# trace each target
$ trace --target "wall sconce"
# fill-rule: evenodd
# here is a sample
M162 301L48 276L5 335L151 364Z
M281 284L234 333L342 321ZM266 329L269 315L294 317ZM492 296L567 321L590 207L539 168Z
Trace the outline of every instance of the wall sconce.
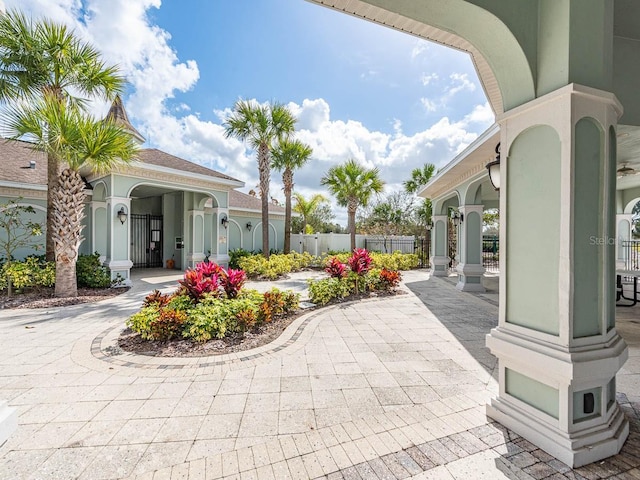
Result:
M457 226L464 221L464 214L461 213L457 211L452 211L450 216L453 222L454 226L458 227Z
M228 218L226 214L223 214L221 217L221 225L226 229L227 229L228 223Z
M249 231L251 231L252 227L252 223L250 221L246 223L246 229Z
M486 167L488 171L490 180L493 187L498 192L500 188L500 141L495 148L496 155L495 160L487 164Z
M429 221L426 225L426 229L427 231L431 231L433 227L433 225L432 221Z
M116 215L119 220L120 220L121 224L124 224L127 219L128 215L125 211L123 206L119 210Z

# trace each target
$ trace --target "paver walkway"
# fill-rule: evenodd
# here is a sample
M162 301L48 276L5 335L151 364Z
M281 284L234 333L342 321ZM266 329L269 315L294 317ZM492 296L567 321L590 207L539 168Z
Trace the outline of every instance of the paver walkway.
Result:
M635 331L640 308L622 310L619 330L632 342L629 361L619 376L619 399L631 420L631 436L620 456L574 471L485 417L485 404L496 392L496 360L484 347L486 333L497 323L497 308L490 294L483 297L461 293L445 280L429 278L425 271L406 272L403 295L352 303L311 312L297 319L277 341L260 349L224 356L183 359L158 358L126 354L113 346L126 316L138 309L144 294L154 288L166 288L174 283L176 276L145 278L119 300L61 309L0 312L0 396L19 409L19 428L0 450L0 479L199 479L232 478L283 479L522 478L640 478L640 439L635 401L640 401L639 335ZM292 278L290 286L303 290L304 284Z

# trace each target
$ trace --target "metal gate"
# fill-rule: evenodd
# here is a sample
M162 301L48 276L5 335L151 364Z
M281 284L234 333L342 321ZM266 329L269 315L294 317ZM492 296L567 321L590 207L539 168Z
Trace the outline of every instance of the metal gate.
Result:
M131 259L134 268L157 268L163 266L162 251L163 216L159 215L130 214L131 228Z
M419 262L418 267L423 268L429 268L430 235L427 237L414 237L414 239L399 238L365 238L364 243L364 248L370 251L386 253L391 253L398 250L402 253L412 253L417 255Z
M492 272L499 272L499 236L483 236L482 247L482 251L483 265L487 271Z

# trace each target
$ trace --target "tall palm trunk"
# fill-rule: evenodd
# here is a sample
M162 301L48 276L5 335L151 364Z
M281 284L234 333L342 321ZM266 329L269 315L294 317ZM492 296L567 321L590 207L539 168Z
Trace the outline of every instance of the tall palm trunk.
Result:
M47 204L46 227L45 233L46 241L45 249L46 261L55 261L55 246L52 234L54 230L53 219L55 214L53 206L56 186L57 186L60 172L59 163L57 157L52 153L47 154Z
M258 159L259 177L261 197L262 221L262 248L264 257L269 258L270 251L269 240L269 194L270 172L269 151L269 147L266 143L261 143L258 150Z
M285 210L284 253L287 254L290 252L291 244L291 214L292 216L291 198L293 186L293 171L290 169L285 169L283 173L283 179L285 199Z
M348 207L348 226L350 233L351 251L355 250L356 246L356 227L355 223L357 206L357 201L350 200Z
M82 235L84 212L83 204L85 196L84 189L84 183L79 173L66 167L61 173L53 192L52 235L55 247L56 274L55 293L56 297L77 297L76 266L79 246L82 240Z

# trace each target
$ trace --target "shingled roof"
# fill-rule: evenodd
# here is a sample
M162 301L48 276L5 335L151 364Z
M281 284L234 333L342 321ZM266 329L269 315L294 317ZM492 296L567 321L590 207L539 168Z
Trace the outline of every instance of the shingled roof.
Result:
M241 181L219 172L162 151L157 149L142 149L138 155L138 160L144 163L191 173L205 175L222 179L239 182Z
M106 119L114 121L118 125L133 135L140 143L144 143L145 139L135 127L130 122L120 96L117 94L106 116Z
M231 209L243 209L261 212L261 199L257 197L245 194L235 190L231 190L229 193L229 204ZM269 212L277 214L284 214L285 210L284 207L276 205L270 202L269 205Z
M0 139L0 181L4 181L36 185L47 185L47 159L46 154L40 151L34 150L34 144L27 142ZM31 161L35 162L32 169Z
M28 184L47 185L47 157L43 152L35 150L33 144L25 141L0 139L0 180ZM237 179L200 165L166 153L156 149L141 149L138 155L138 160L143 163L177 170L181 172L187 172L227 180L241 182ZM30 167L30 161L35 161L35 168Z

